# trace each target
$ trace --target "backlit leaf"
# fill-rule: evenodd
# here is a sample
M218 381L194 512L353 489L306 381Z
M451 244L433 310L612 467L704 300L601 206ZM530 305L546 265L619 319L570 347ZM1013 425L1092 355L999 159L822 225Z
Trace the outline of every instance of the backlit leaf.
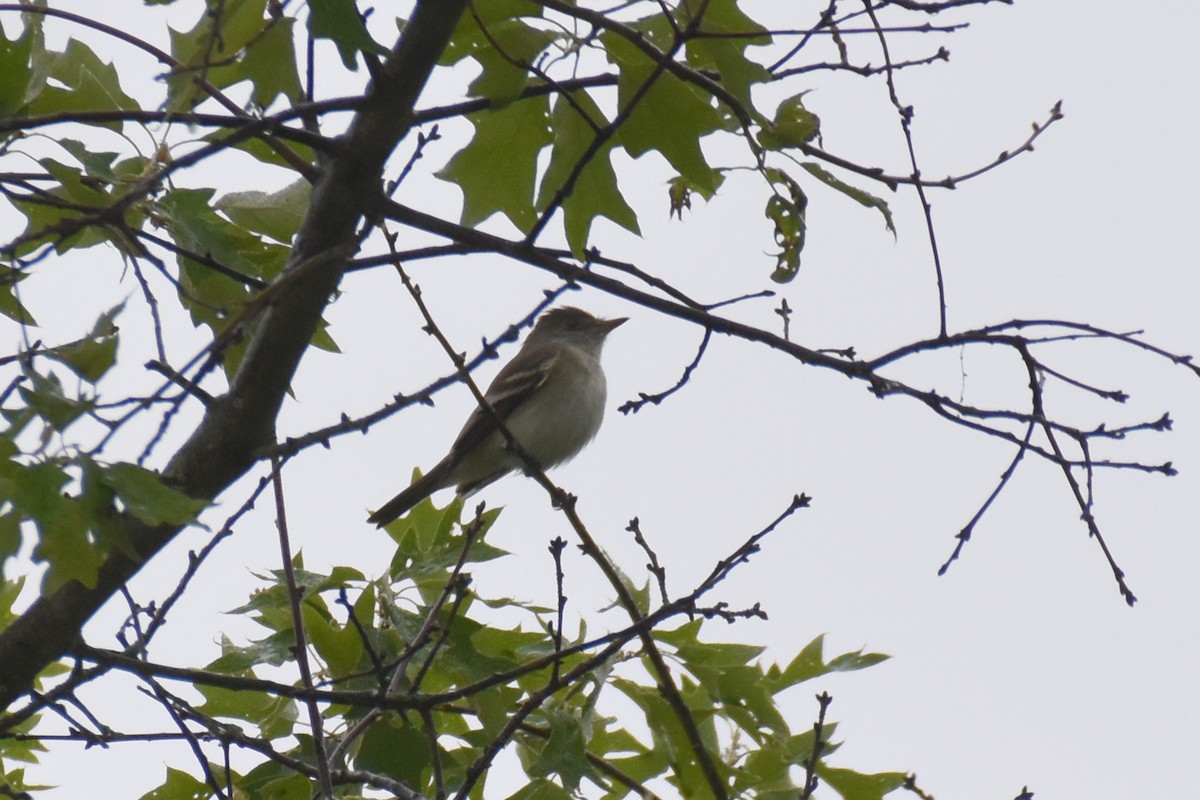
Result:
M269 21L265 15L267 0L224 0L217 9L219 13L206 9L196 24L188 31L170 30L171 54L182 65L167 78L168 92L167 109L171 111L189 111L208 98L208 94L196 79L201 78L219 88L231 84L248 76L241 74L237 66L245 48L261 36Z
M883 199L842 181L827 170L821 165L814 162L803 162L801 166L824 183L864 206L875 208L883 215L887 230L895 237L897 233L889 206Z
M715 189L716 178L700 147L700 139L725 127L725 120L715 107L712 98L694 86L657 67L643 52L615 33L606 32L602 37L609 60L619 68L618 89L619 105L623 113L637 99L637 106L619 130L619 140L629 154L636 158L652 150L659 152L676 170L698 186Z
M817 775L842 796L843 800L881 800L886 794L902 787L906 779L906 774L897 772L870 774L863 774L847 769L837 769L819 763L816 771Z
M765 171L774 193L768 198L764 213L774 226L774 240L780 251L776 254L776 268L771 275L772 280L779 283L789 282L798 274L801 254L805 244L807 231L806 211L808 199L802 188L789 176L781 170L769 168Z
M374 722L363 737L354 760L354 768L384 775L406 783L410 786L420 786L423 772L430 766L430 751L428 738L422 731L389 715Z
M546 47L558 37L554 32L533 27L520 19L514 18L488 23L485 31L479 28L470 54L482 66L482 73L470 84L469 93L473 96L486 97L500 104L516 99L525 87L531 75L529 67Z
M31 410L41 417L44 422L55 430L62 432L93 407L94 403L90 398L72 396L67 393L59 377L54 374L42 374L28 368L25 372L26 382L17 389L21 397Z
M139 103L122 90L116 68L110 63L103 62L90 47L77 39L70 39L64 52L47 54L48 75L59 85L46 85L29 106L31 114L50 114L73 111L134 110L140 108ZM121 129L121 122L95 123L116 130Z
M15 115L30 99L30 93L41 86L35 82L33 66L35 54L40 54L44 45L41 30L41 15L26 13L23 17L24 31L14 40L7 39L3 30L0 26L0 117Z
M211 789L205 781L195 777L184 771L168 766L166 779L160 786L141 796L140 800L201 800L211 796Z
M357 53L364 52L385 56L388 50L374 41L368 32L354 0L309 0L309 30L314 37L329 39L335 44L346 68L353 71L357 69Z
M587 749L582 726L578 717L568 712L552 714L550 737L541 748L537 758L528 770L530 774L537 777L546 777L555 773L559 776L565 788L572 792L576 790L582 778L590 773L591 769L587 757Z
M797 148L817 138L820 133L820 119L803 105L803 96L808 92L803 92L783 100L778 107L774 120L768 122L764 119L758 118L762 128L758 138L762 146L772 149Z
M230 63L212 69L209 73L209 78L214 85L223 88L248 79L253 84L252 103L259 108L266 108L279 96L294 100L299 99L302 93L294 47L294 20L284 17L267 22L264 28L246 47L241 56Z
M548 116L548 100L543 96L514 103L502 109L467 116L476 129L471 142L454 156L438 176L459 186L464 195L462 225L473 226L495 213L502 213L522 231L528 231L537 219L533 206L533 191L538 154L551 140Z
M53 358L67 365L79 376L92 383L96 383L115 363L118 344L118 330L114 320L123 308L124 302L100 316L89 335L76 342L55 348L47 353Z
M304 603L301 608L306 630L314 648L327 665L332 676L339 677L348 674L356 668L363 653L362 639L352 625L340 626L316 611L310 604Z
M129 512L150 525L166 524L181 525L190 522L205 505L205 501L192 498L165 484L157 473L131 463L120 463L106 466L102 470L104 483L113 489Z
M232 192L224 195L216 204L216 208L225 214L238 225L246 229L269 236L280 243L289 244L300 225L307 210L311 194L311 185L307 180L300 179L280 190L269 193L258 191Z
M636 215L622 195L609 157L615 142L609 140L592 155L573 186L561 204L567 241L576 258L583 258L587 246L591 224L596 217L602 216L635 233L640 232ZM553 147L550 162L538 192L537 209L543 212L563 190L567 181L594 142L597 129L607 124L606 118L589 95L583 91L571 94L571 100L561 97L556 98L551 120Z
M770 80L771 76L765 67L749 58L746 52L748 46L767 46L773 41L767 30L744 13L736 0L711 0L697 7L703 8L704 15L699 28L699 32L719 35L690 39L687 45L687 60L692 66L716 72L721 83L748 108L753 108L750 92L752 85ZM686 27L691 21L692 4L682 4L679 25Z

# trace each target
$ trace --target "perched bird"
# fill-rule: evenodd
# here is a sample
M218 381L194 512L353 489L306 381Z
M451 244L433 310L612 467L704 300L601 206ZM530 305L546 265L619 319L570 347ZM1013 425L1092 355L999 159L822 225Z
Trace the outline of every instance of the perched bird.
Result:
M544 469L563 463L577 455L596 435L603 419L607 395L605 377L599 360L607 335L627 318L601 319L573 306L549 310L540 317L519 352L500 371L485 393L486 401L524 451ZM386 525L438 490L454 486L459 497L472 494L509 473L527 469L524 460L509 447L492 414L481 406L472 412L446 456L426 474L370 515L368 521L379 526Z

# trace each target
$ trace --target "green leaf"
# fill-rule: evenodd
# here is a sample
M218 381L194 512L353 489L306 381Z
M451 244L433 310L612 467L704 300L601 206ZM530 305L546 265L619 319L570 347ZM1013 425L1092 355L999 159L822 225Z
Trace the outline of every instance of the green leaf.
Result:
M357 70L357 55L360 51L381 56L387 55L387 49L374 41L369 34L354 0L309 0L309 30L312 36L331 40L336 45L345 67L352 71Z
M290 249L281 245L265 242L254 234L216 214L211 206L212 189L177 189L167 193L156 204L156 219L162 222L180 247L189 252L207 256L229 269L246 276L270 280L282 271ZM215 335L221 333L240 308L251 300L255 291L245 283L218 271L206 263L181 254L180 299L191 315L195 325L208 325ZM223 365L227 374L234 373L246 346L242 341L225 349Z
M768 46L773 41L767 30L744 13L737 0L711 0L702 6L704 13L699 32L718 35L688 39L687 48L687 61L694 67L717 73L722 84L748 109L752 109L751 86L772 79L766 68L747 57L746 50L749 46ZM680 7L679 25L684 28L691 22L693 5L683 3Z
M20 596L25 584L25 575L12 579L0 580L0 631L6 630L18 616L13 610L13 605Z
M31 114L51 114L74 111L137 110L141 105L121 89L117 70L112 64L103 62L88 46L77 39L71 39L64 52L47 54L46 62L49 77L63 86L46 85L28 107ZM115 130L120 130L122 122L94 123Z
M758 138L761 145L769 149L777 150L800 147L818 137L820 133L820 119L804 107L802 100L807 91L786 99L780 103L773 122L766 122L761 116L758 120L762 128Z
M553 774L559 775L563 785L569 792L575 792L584 776L591 774L583 728L578 716L567 709L551 713L551 733L534 763L528 768L528 774L535 777L546 777Z
M696 185L682 175L676 176L668 181L668 193L670 205L670 216L677 216L682 220L683 210L691 208L691 194L698 193L706 202L711 199L724 181L725 176L723 171L716 170L716 184L710 187Z
M272 631L286 633L290 636L293 630L287 586L277 580L270 585L255 592L246 603L239 607L232 609L227 613L248 616L256 622Z
M813 639L780 673L776 668L768 676L768 680L777 692L804 681L836 671L853 671L868 668L888 659L887 654L873 653L865 653L861 650L839 655L826 664L823 655L824 634Z
M887 230L895 237L897 233L889 206L883 199L842 181L815 162L803 162L801 166L824 183L849 197L864 206L878 209L883 216Z
M584 258L592 221L602 215L635 234L640 232L636 215L622 195L609 157L615 142L608 140L590 159L583 169L570 192L561 203L567 241L576 258ZM567 181L592 145L598 129L609 123L588 93L580 91L571 93L570 99L561 96L556 99L551 118L553 146L550 162L539 188L537 206L538 212L544 212L564 189Z
M245 229L266 235L284 244L290 244L307 211L311 195L311 184L302 178L280 190L272 193L257 191L232 192L225 195L217 202L216 208L224 213L235 223Z
M623 114L637 97L638 105L622 125L618 134L620 142L629 154L636 158L652 150L660 152L676 170L697 185L715 191L716 175L705 159L699 142L704 136L726 127L725 118L715 109L713 99L698 88L658 68L644 53L618 34L607 31L601 36L609 61L619 68L618 87L619 106Z
M469 56L474 56L485 47L486 38L481 29L481 25L489 31L504 23L519 17L536 17L542 14L541 6L529 0L489 0L489 2L473 4L469 10L461 16L455 30L451 36L447 46L439 58L439 66L450 66Z
M287 698L273 697L258 692L244 691L205 685L195 685L196 689L206 700L197 710L209 716L244 720L257 725L264 735L270 738L290 734L291 721L295 720L295 702Z
M0 463L0 484L6 491L7 497L26 517L36 520L46 519L61 512L63 505L70 502L62 493L63 488L72 480L62 465L50 462L23 464L7 460Z
M779 283L789 283L798 273L800 265L800 256L806 240L807 225L806 220L807 196L799 185L782 170L767 168L764 172L774 192L768 199L764 213L774 224L774 238L781 251L776 254L776 268L771 275L772 280Z
M94 384L115 364L118 346L118 329L114 322L115 317L123 310L124 302L100 316L89 335L75 342L47 351L47 355L70 367L80 377Z
M264 665L277 666L293 660L291 650L294 640L289 627L288 635L284 637L272 636L254 642L248 645L235 645L226 635L220 638L222 655L204 667L208 671L236 675L249 673L253 667Z
M245 74L240 62L246 48L263 36L268 25L277 24L265 16L267 0L224 0L219 6L219 13L215 13L211 6L205 9L198 22L188 31L169 30L172 54L183 66L167 78L168 96L166 107L168 111L189 111L209 97L195 79L201 77L219 88L253 76Z
M539 152L552 140L548 118L548 99L543 96L516 102L502 109L467 115L476 130L470 143L456 154L437 176L459 186L464 196L461 223L466 226L475 226L496 212L503 213L522 233L530 230L537 219L533 204L533 190Z
M818 762L816 770L817 775L846 800L881 800L886 794L900 788L904 785L907 776L903 773L889 773L863 774L847 769L833 768Z
M764 648L760 646L737 644L727 644L703 642L697 638L702 622L699 618L681 626L673 631L655 631L655 638L675 646L680 657L690 664L724 667L744 666L762 654Z
M98 210L106 207L112 196L102 188L101 182L89 179L90 175L83 173L76 167L62 163L50 158L39 159L39 163L54 179L59 180L61 187L57 195L79 205ZM101 159L108 154L98 154Z
M314 783L308 777L298 774L290 767L269 759L264 759L255 767L242 775L234 775L234 797L247 800L312 800ZM288 754L293 755L303 755L300 750L302 745L298 745ZM307 736L301 741L311 741ZM297 781L301 784L293 788Z
M292 164L281 156L273 147L258 137L247 139L242 139L233 144L229 145L230 149L241 151L264 163L289 169L293 169ZM315 158L315 154L311 147L297 142L289 142L288 146L305 161L312 163ZM230 138L230 133L225 130L215 130L201 138L206 142L218 142Z
M552 31L535 28L518 18L504 19L486 23L486 31L479 27L469 11L464 17L475 28L468 47L469 53L482 67L481 74L470 84L468 91L471 96L490 98L497 105L515 100L523 91L531 74L528 66L535 63L537 56L559 37Z
M179 245L192 252L209 256L230 269L247 276L269 280L281 272L290 248L264 242L249 231L222 218L213 211L211 201L213 189L177 189L162 197L157 206L167 227ZM207 265L182 256L186 289L211 305L227 309L249 298L249 291L244 283L215 271Z
M484 627L471 636L471 643L480 654L506 660L514 664L546 655L554 651L553 641L542 631L526 631L516 627L507 630L496 627Z
M41 15L27 13L22 15L24 30L18 38L11 41L6 38L2 27L0 27L0 118L16 115L30 99L30 90L35 86L33 64L36 56L42 55L44 45L41 30Z
M51 197L66 201L61 207L53 203L38 202L13 198L12 203L28 219L25 235L29 240L17 252L27 252L40 246L46 238L53 241L56 251L62 253L73 248L83 248L110 241L120 246L122 241L114 236L106 227L99 225L92 219L80 219L93 212L108 208L114 198L110 192L105 191L103 185L75 167L44 157L38 162L52 178L59 182L58 186L47 186L44 191Z
M29 273L2 267L3 271L0 275L0 313L9 318L19 323L36 327L37 322L17 297L17 285L28 277Z
M23 371L27 381L18 390L23 401L52 429L62 432L93 407L94 401L85 397L72 397L67 395L60 379L55 374L42 374L26 367Z
M662 759L671 765L678 783L687 796L705 796L708 792L703 774L695 760L688 735L680 723L676 714L656 686L644 686L623 678L614 678L610 684L633 701L642 711L653 740L655 756L652 763ZM685 682L682 692L700 730L702 740L710 746L717 745L710 704L703 702L704 695ZM689 793L692 786L696 789L694 794Z
M98 151L81 141L73 139L61 139L56 142L71 154L83 167L88 176L109 184L116 183L118 179L113 169L113 164L120 153Z
M761 746L749 753L736 779L735 788L752 789L766 797L791 800L797 796L796 786L792 778L793 768L810 760L815 736L811 730L798 735L769 737Z
M389 714L373 723L365 734L354 758L354 768L384 775L403 782L412 787L422 786L422 773L430 767L430 743L427 735Z
M129 512L150 525L168 524L181 525L192 521L207 502L192 498L179 491L164 484L160 476L156 473L131 463L119 463L102 467L102 481L115 492Z
M790 662L779 677L779 688L786 688L826 673L826 669L823 657L823 650L824 634L820 634L809 643Z
M143 795L139 800L204 800L211 797L211 790L206 782L178 769L168 767L166 780L158 787Z
M308 603L304 603L301 607L302 616L308 637L318 654L327 664L332 677L339 677L349 674L355 670L364 652L363 642L357 631L352 625L338 626Z
M438 668L441 673L439 680L457 682L474 682L513 668L517 662L512 658L497 657L481 652L474 646L473 637L485 629L482 624L471 619L464 617L454 621L446 647L439 653ZM412 623L420 623L422 619L410 619L406 627L414 633L415 629ZM428 690L432 686L427 678L425 685ZM511 712L511 706L505 712Z
M878 653L865 653L861 650L840 655L831 660L828 665L828 671L832 672L837 671L844 672L865 669L890 659L889 655Z
M363 581L364 577L360 570L347 566L335 566L327 575L303 569L299 554L294 560L294 574L298 585L304 587L306 598L311 602L319 604L324 609L324 603L315 595L329 590L345 588L352 582ZM276 570L275 574L280 585L284 585L286 578L282 570Z
M407 578L417 583L425 600L431 602L440 594L452 566L459 558L465 542L464 536L458 532L463 501L456 497L443 509L436 508L428 497L407 514L384 528L397 545L388 573L396 579ZM488 544L482 539L502 509L488 509L483 516L483 526L475 538L468 556L468 563L484 562L506 555L505 551Z
M49 496L58 478L54 473L58 470L51 465L37 465L25 469L21 478L14 482L14 502L24 513L35 521L38 533L33 555L34 560L43 562L48 566L43 581L43 592L52 592L74 580L88 587L94 587L106 553L89 534L88 522L79 504L57 492ZM31 501L31 496L41 492L43 504L39 509Z
M266 109L279 95L294 101L299 99L302 93L294 47L294 19L283 17L267 21L264 28L246 47L240 58L227 65L216 67L209 72L209 80L218 87L224 88L248 79L254 86L251 101L256 107Z
M494 740L508 722L512 713L518 706L523 696L522 690L506 685L499 685L485 688L469 697L466 701L475 712L479 725L480 741L485 743ZM443 733L447 732L443 723Z
M21 544L20 516L12 511L7 511L0 515L0 575L2 575L4 562L16 554ZM4 621L4 610L0 608L0 623ZM0 629L4 626L0 624Z
M39 753L48 752L48 747L33 734L38 725L41 714L34 714L18 723L6 722L5 737L0 738L0 786L4 785L4 760L19 761L26 763L39 763ZM0 583L0 623L4 621L7 611L4 585ZM15 735L30 736L26 739L16 739ZM6 626L0 624L0 631ZM14 582L11 586L19 582Z
M544 779L535 779L510 796L505 800L574 800L575 796L554 782Z

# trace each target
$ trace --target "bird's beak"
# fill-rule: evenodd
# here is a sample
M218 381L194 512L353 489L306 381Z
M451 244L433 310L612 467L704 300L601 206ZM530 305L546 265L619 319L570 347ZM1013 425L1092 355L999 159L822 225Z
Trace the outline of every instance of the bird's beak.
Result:
M629 318L615 318L600 321L600 326L606 335L607 334L627 321Z

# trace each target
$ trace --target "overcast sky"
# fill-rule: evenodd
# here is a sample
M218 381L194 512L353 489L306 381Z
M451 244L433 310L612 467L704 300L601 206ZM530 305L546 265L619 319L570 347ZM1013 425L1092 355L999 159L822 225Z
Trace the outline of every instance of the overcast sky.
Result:
M597 313L631 317L607 346L610 416L592 448L553 477L580 497L580 512L606 548L635 577L644 560L622 529L636 515L680 595L801 491L814 497L716 596L736 607L761 602L771 619L709 628L709 637L764 643L780 661L823 632L829 654L863 647L895 657L879 667L801 688L787 702L796 730L810 725L816 691L829 690L843 748L832 761L863 771L910 770L938 800L1011 799L1026 785L1040 798L1109 800L1194 794L1200 652L1200 549L1194 501L1200 494L1200 383L1186 371L1110 344L1079 342L1058 346L1051 362L1074 376L1132 394L1125 407L1106 407L1062 390L1049 395L1065 417L1083 427L1143 421L1171 411L1176 430L1127 440L1112 454L1177 465L1177 478L1106 472L1096 479L1098 520L1140 603L1126 608L1097 545L1089 540L1060 472L1029 458L946 577L936 576L959 530L985 499L1013 455L1010 447L947 424L911 400L874 398L862 385L719 336L686 390L628 418L614 412L623 401L670 386L693 356L701 331L586 290L570 300ZM954 191L932 193L952 331L1015 318L1055 317L1131 332L1178 353L1199 351L1200 248L1194 235L1200 168L1194 37L1200 11L1184 3L1159 16L1121 5L1063 0L974 9L971 27L947 40L951 62L899 74L901 99L915 106L916 149L926 176L963 173L1018 145L1061 98L1065 115L1030 153ZM602 223L596 229L604 254L630 260L705 301L775 287L794 310L792 338L811 347L854 347L866 358L938 330L929 247L914 194L888 196L900 231L895 242L875 214L832 192L812 189L810 235L799 278L783 288L770 284L769 230L751 180L734 175L718 199L668 223L663 164L647 159L636 166L627 195L642 219L642 240ZM390 549L363 518L407 481L411 468L436 463L472 405L462 389L373 429L297 459L287 470L291 529L311 568L348 563L372 575L383 572ZM395 392L413 390L448 368L392 271L350 275L328 317L344 355L312 354L303 362L280 432L295 434L376 408ZM454 342L466 350L535 304L552 277L497 260L458 260L413 265L412 272ZM255 629L219 612L241 605L256 573L276 566L270 512L263 507L209 567L205 593L186 602L159 642L159 659L184 663L215 655L217 634L256 636ZM514 554L493 569L476 571L477 590L553 605L554 583L546 542L569 531L534 484L511 477L483 493L489 504L507 506L491 539ZM805 102L822 118L826 149L900 173L908 169L883 82L817 77ZM191 769L189 756L157 751L133 776L119 751L64 749L28 778L65 787L46 797L78 797L80 784L62 771L93 777L92 797L133 797L162 780L157 760ZM903 376L980 403L1021 397L1022 373L1000 354L970 351L928 360ZM618 619L596 615L609 593L582 556L569 554L570 609L595 631ZM399 199L457 215L457 189L418 174ZM778 297L739 304L728 315L776 330ZM196 533L166 555L162 568L169 582L202 537ZM929 53L932 40L916 36L895 45L904 55ZM125 614L114 608L91 628L99 637ZM451 152L452 129L444 149L427 155L430 170ZM137 588L154 597L155 577L144 576Z

